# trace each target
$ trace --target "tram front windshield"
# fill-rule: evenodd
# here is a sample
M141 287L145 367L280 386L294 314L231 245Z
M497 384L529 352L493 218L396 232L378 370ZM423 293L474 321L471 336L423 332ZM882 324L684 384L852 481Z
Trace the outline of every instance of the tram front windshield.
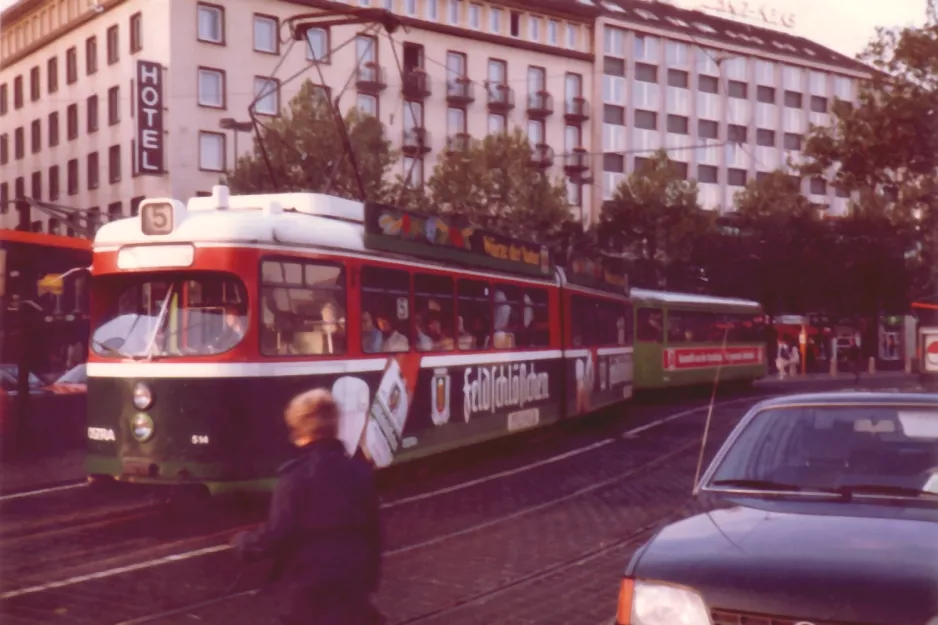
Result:
M104 276L93 280L93 296L96 301L105 302L106 312L95 321L90 347L98 354L107 357L154 358L183 357L222 353L235 347L243 338L248 326L248 308L246 290L238 276L216 272L162 273Z

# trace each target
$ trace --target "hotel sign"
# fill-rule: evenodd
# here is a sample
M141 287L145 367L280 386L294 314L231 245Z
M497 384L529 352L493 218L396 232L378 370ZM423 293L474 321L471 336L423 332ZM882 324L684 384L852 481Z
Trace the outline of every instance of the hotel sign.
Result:
M771 6L770 2L763 2L744 0L703 0L696 8L730 15L738 18L765 23L769 25L787 28L795 28L795 15L791 12L784 12L775 7Z
M160 175L164 173L164 148L165 138L163 124L164 94L162 68L161 64L147 61L137 61L137 74L136 115L137 119L136 138L136 151L135 158L137 175Z

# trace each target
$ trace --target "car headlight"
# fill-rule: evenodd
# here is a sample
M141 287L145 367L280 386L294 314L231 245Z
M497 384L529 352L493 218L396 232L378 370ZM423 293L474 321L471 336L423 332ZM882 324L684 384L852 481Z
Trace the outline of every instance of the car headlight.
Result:
M690 589L661 583L635 580L632 591L631 610L629 625L712 625L709 612L701 596Z
M139 382L134 386L132 403L138 410L143 411L150 407L153 401L153 395L148 385L143 382Z

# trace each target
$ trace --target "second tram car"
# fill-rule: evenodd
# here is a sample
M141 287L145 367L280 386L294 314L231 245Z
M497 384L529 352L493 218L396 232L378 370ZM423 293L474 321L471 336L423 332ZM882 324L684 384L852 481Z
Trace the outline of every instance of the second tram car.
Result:
M87 470L90 475L153 483L202 483L211 488L269 486L279 464L292 455L281 414L291 396L315 386L330 387L342 407L341 437L348 450L381 467L590 412L632 396L632 319L625 271L603 262L575 258L564 271L556 268L548 248L386 206L306 193L230 196L226 187L217 186L212 195L188 200L150 199L141 204L139 216L104 225L95 237L92 285L92 331L88 369L89 412Z

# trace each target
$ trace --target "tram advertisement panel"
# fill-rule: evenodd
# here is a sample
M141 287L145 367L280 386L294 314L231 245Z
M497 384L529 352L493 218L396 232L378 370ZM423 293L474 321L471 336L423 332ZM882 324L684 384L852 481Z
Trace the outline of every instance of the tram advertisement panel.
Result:
M632 347L617 347L601 348L568 351L566 362L566 375L568 388L571 389L567 402L568 414L579 415L587 413L632 397L634 365Z
M662 353L662 365L664 370L669 371L689 370L722 366L750 366L763 364L765 357L763 346L733 346L731 347L707 347L665 348Z
M462 356L424 356L417 354L402 354L390 357L373 397L365 380L348 376L339 377L331 388L342 409L340 436L350 453L359 453L379 468L389 466L402 453L452 447L546 424L559 419L561 395L550 386L562 373L561 357L524 359L524 354L512 354L511 361L493 364L485 361L468 364Z

